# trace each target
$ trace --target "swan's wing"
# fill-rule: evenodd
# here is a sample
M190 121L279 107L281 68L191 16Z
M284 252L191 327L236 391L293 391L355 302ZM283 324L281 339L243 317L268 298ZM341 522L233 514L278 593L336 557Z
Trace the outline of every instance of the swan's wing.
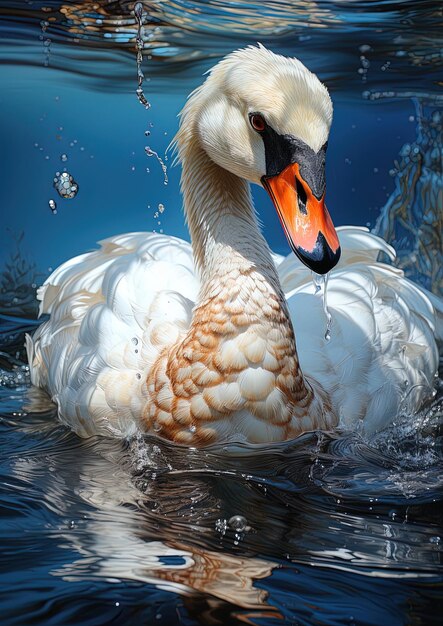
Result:
M393 251L384 241L365 230L348 227L339 231L343 252L339 265L331 272L327 292L328 305L333 319L330 342L325 340L326 321L321 294L314 295L310 272L292 255L280 264L278 268L288 300L296 334L297 347L303 371L313 378L320 381L331 396L334 405L340 409L341 423L348 425L362 418L368 431L381 428L398 415L399 408L406 412L414 412L431 392L438 363L438 351L436 341L443 333L443 307L438 299L405 278L400 270L376 261L381 251L391 257Z
M135 428L146 403L146 374L159 353L188 329L199 285L195 274L190 244L174 237L149 233L133 233L106 239L99 250L74 258L60 266L47 280L39 292L41 314L51 315L27 343L33 383L46 389L58 406L61 419L82 436L97 434L127 435Z

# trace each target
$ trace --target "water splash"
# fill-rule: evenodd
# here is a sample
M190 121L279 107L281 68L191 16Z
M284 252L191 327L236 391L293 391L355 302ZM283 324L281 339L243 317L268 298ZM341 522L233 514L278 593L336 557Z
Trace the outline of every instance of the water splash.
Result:
M148 146L145 146L145 152L148 157L155 157L159 163L161 167L163 173L164 179L164 185L167 185L168 183L167 167L166 165L162 159L158 154L158 153Z
M408 276L438 294L443 295L443 215L440 209L443 189L443 112L437 108L426 114L424 102L414 99L418 132L414 141L403 146L400 152L400 157L391 173L394 177L395 187L381 212L374 229L375 233L381 236L393 245L397 251L396 265L402 268Z
M134 14L138 25L136 39L136 45L137 55L136 59L137 65L137 74L138 84L136 92L139 102L147 109L149 109L151 105L146 98L143 91L143 87L144 75L141 67L143 59L143 48L144 46L142 34L144 13L143 9L143 5L141 2L137 2L134 6Z
M322 275L312 272L312 279L315 289L315 294L321 293L324 313L326 318L326 328L324 337L326 341L330 341L331 335L332 320L332 316L328 309L327 300L327 288L329 277L329 273Z

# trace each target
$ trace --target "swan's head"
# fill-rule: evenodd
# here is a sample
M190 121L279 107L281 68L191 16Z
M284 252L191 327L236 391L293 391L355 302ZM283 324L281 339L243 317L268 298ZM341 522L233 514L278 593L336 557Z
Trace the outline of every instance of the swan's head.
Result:
M192 138L196 138L210 158L221 167L249 181L263 185L274 203L291 247L302 262L318 273L326 273L336 265L341 254L338 238L325 204L325 157L332 116L332 104L326 87L298 60L277 55L260 46L246 48L230 54L214 67L203 85L192 94L183 112L179 141L185 136L187 126L192 127Z

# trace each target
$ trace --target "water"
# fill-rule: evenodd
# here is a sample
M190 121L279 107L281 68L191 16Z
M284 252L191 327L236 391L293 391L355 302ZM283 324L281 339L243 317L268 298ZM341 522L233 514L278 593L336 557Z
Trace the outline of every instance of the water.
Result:
M150 108L150 105L145 96L143 90L143 85L144 75L141 68L143 60L143 46L144 48L143 39L143 22L144 16L143 5L141 2L137 2L134 6L134 14L137 21L137 29L136 44L137 54L136 58L137 66L137 75L138 85L136 91L137 96L140 102L146 109Z
M357 433L309 433L289 443L262 447L242 445L191 451L150 437L124 442L101 438L81 440L61 426L46 398L30 387L23 346L24 335L38 326L36 288L58 263L94 247L96 241L120 232L162 229L167 233L188 237L180 209L179 168L167 167L165 154L177 128L176 116L190 91L200 84L203 72L230 50L260 41L277 52L299 56L330 87L335 109L327 161L327 204L335 223L367 224L394 242L399 250L398 262L414 279L442 294L442 189L441 6L433 2L234 2L177 0L144 4L141 14L131 2L66 3L34 0L0 5L2 78L8 89L1 93L3 155L0 192L4 212L0 234L0 403L1 614L4 625L43 624L289 624L438 624L443 607L442 543L443 539L442 385L432 403L416 416L400 415L391 429L365 440ZM252 192L268 240L275 251L287 254L287 245L267 196L258 188ZM67 199L55 193L53 178L61 163L81 191ZM159 158L159 166L146 168L146 156Z
M331 330L333 322L333 319L328 307L327 300L327 289L329 277L329 272L325 275L317 274L313 272L312 277L314 288L314 293L321 295L322 299L324 315L326 320L325 335L324 336L326 341L329 341L331 337Z

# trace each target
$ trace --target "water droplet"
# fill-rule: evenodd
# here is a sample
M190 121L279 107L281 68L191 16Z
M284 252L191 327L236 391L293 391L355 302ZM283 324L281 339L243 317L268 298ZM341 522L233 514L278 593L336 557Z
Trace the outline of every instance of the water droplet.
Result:
M432 536L429 541L434 544L439 544L441 540L442 539L438 536Z
M161 166L164 177L164 184L166 185L168 184L167 167L161 158L156 151L152 150L149 146L145 146L145 152L148 157L150 157L154 156L157 160Z
M326 341L330 341L331 337L332 317L329 311L327 303L327 288L329 277L329 273L325 275L320 275L313 272L312 274L312 278L315 288L315 295L321 291L322 291L323 308L326 319L326 326L325 333L324 337Z
M66 154L62 154L60 155L60 159L62 162L66 162L68 160L68 156Z
M158 206L159 213L163 213L165 209L164 205L161 202Z
M247 525L247 520L244 516L238 515L234 515L229 519L228 523L231 529L237 532L242 532L246 529Z
M57 191L62 198L70 199L76 197L78 190L78 184L74 180L72 176L67 172L56 172L54 179L54 186Z
M314 292L315 294L320 293L323 282L323 277L313 272L312 273L312 279L314 286L315 290Z
M223 534L226 532L228 523L227 524L227 520L223 518L218 518L215 523L215 527L216 531L221 533Z
M134 345L138 345L138 339L137 337L133 337L131 340Z
M189 427L189 431L192 433L195 433L197 429L197 427L193 424Z
M136 92L139 102L147 109L151 107L145 96L143 90L143 85L144 75L141 68L143 59L143 50L144 46L142 33L143 25L143 20L144 14L142 2L137 2L134 6L134 14L138 25L136 39L136 48L137 56L136 54L137 72L138 84Z
M57 213L57 207L56 202L52 199L51 198L48 202L49 207L52 213L55 214Z

